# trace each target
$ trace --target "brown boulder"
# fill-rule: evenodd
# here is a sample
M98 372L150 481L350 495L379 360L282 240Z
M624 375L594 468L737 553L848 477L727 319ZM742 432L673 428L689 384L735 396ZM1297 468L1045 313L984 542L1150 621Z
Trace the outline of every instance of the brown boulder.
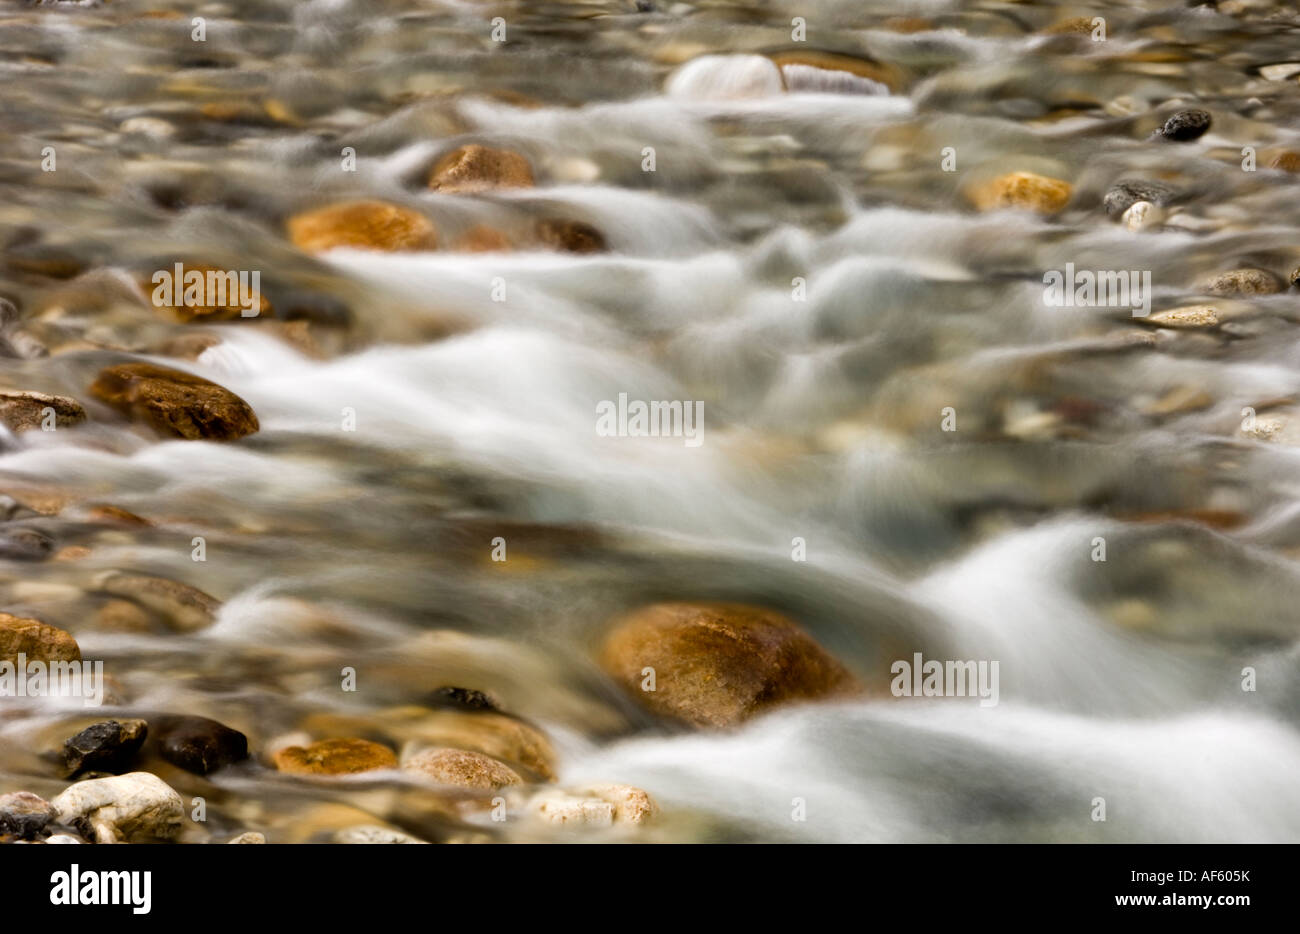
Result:
M470 144L458 148L444 155L433 168L428 183L429 188L448 193L466 194L508 188L529 188L534 186L534 177L528 160L518 152Z
M182 371L147 363L127 363L110 367L102 371L91 387L92 394L131 419L149 425L161 434L188 439L232 440L256 432L260 427L255 413L243 399L216 383Z
M28 661L81 661L80 649L75 640L69 633L34 619L17 617L6 613L0 613L0 660L16 663L19 653L24 654Z
M336 204L295 215L287 221L289 239L300 249L315 252L341 247L395 252L429 250L436 248L437 238L434 226L424 215L403 206L374 200L364 200Z
M362 739L344 738L318 741L306 747L290 746L275 752L274 763L279 771L294 774L317 775L331 775L352 774L374 770L397 768L396 755L387 747Z
M755 606L720 603L662 603L641 608L619 619L605 643L600 658L603 669L651 711L701 727L729 727L782 703L840 696L854 692L858 686L853 676L792 620L774 611ZM646 667L654 670L654 691L642 690Z
M26 391L0 391L0 421L12 431L19 432L41 428L46 416L46 409L52 410L56 428L78 424L86 419L86 413L79 402L69 397Z

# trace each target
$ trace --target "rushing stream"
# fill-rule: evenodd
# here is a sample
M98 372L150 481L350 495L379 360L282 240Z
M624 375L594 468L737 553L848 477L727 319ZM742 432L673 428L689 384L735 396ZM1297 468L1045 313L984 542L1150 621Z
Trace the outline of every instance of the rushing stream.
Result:
M105 704L90 711L79 698L0 697L0 791L55 797L70 785L57 752L83 726L166 714L206 716L246 735L250 757L202 776L147 748L133 765L88 773L154 772L185 800L182 842L223 842L251 830L274 842L343 839L360 826L439 841L1300 841L1300 284L1300 11L1288 0L1063 4L977 0L574 1L281 0L196 4L149 0L31 4L0 5L1 298L0 611L72 634L84 660L103 660ZM863 691L781 706L723 728L697 728L654 715L601 664L601 646L620 615L662 601L747 603L779 611L846 667ZM486 795L385 767L342 777L286 775L276 751L337 737L366 739L407 760L418 742L489 752L519 774L495 820ZM96 390L109 367L145 362L202 377L246 401L257 427L229 440L168 436ZM153 274L179 263L258 273L267 308L191 319L152 297ZM398 207L419 243L374 249L304 240L308 212L362 199ZM892 664L923 658L997 662L996 697L894 697ZM548 820L535 801L610 783L642 789L657 805L651 821ZM449 152L473 144L521 156L527 182L430 185ZM672 401L701 419L657 438L599 418L625 401ZM1128 299L1050 301L1048 271L1121 274ZM484 723L550 744L538 757L478 732ZM39 424L16 424L32 397Z

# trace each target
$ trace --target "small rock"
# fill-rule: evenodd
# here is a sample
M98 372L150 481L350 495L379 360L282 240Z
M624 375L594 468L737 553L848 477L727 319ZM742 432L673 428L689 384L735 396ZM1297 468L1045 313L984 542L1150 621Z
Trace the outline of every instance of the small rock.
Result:
M437 240L435 227L424 215L399 205L378 201L365 200L332 205L290 217L287 226L289 237L295 246L312 253L342 247L357 249L399 252L429 250L436 248Z
M191 632L206 628L214 622L222 604L219 600L192 586L166 578L120 572L108 572L97 579L97 588L113 596L128 599L164 618L172 628L184 632Z
M1207 281L1204 286L1206 292L1217 295L1242 294L1274 294L1282 291L1282 282L1269 271L1256 268L1241 268L1218 274Z
M1148 201L1138 201L1128 207L1122 217L1122 223L1125 228L1135 232L1158 225L1164 218L1164 210Z
M28 561L44 561L54 549L55 541L39 529L18 527L0 531L0 559Z
M1203 135L1211 127L1212 119L1210 112L1199 109L1186 109L1178 112L1169 117L1160 129L1156 131L1156 135L1168 140L1181 142L1194 140Z
M362 739L329 739L316 742L306 747L290 746L280 750L274 756L274 764L279 771L294 774L329 775L351 774L375 770L396 768L398 764L395 754L387 747Z
M95 614L95 628L103 631L144 634L154 631L153 617L145 609L128 600L115 599L107 601Z
M1165 205L1175 196L1175 191L1172 187L1155 182L1131 180L1116 183L1105 195L1103 202L1109 216L1121 215L1137 202L1146 202L1159 206Z
M1164 311L1151 315L1143 320L1158 326L1176 329L1192 329L1216 327L1221 321L1216 309L1211 306L1187 306Z
M457 239L454 245L455 250L467 252L504 252L510 250L512 245L509 239L504 233L484 225L476 225L468 230Z
M267 843L265 835L259 832L252 831L248 831L242 833L228 841L227 844L238 844L263 845Z
M179 834L184 817L183 801L178 793L155 775L145 772L133 772L125 775L87 780L71 785L53 800L58 822L83 830L99 843L138 842L171 839Z
M1014 172L996 178L976 186L969 191L969 196L975 205L982 211L1006 209L1026 209L1046 214L1056 213L1065 208L1071 198L1072 186L1066 181L1026 172Z
M1081 17L1067 18L1041 31L1046 35L1091 35L1094 30L1093 17Z
M44 842L47 845L54 845L83 844L84 841L74 836L67 834L55 834L47 838Z
M469 710L499 711L500 707L489 695L481 691L457 687L442 687L433 692L431 704L452 709Z
M37 795L29 792L21 791L0 795L0 836L13 835L21 839L28 840L38 838L49 823L54 820L56 813L54 806Z
M69 397L26 391L0 391L0 421L12 431L20 432L52 426L54 430L75 425L85 421L86 417L85 410L79 402Z
M527 159L519 153L503 149L491 148L476 144L470 144L456 149L442 157L433 168L428 183L429 188L448 193L468 194L500 189L534 187L533 172Z
M17 617L6 613L0 613L0 661L17 662L17 657L21 652L30 661L80 661L81 653L75 639L68 633L34 619Z
M151 718L150 725L154 741L162 758L178 767L199 775L206 775L221 768L248 758L248 740L244 734L209 718L197 716L162 715Z
M411 757L403 766L403 771L431 779L441 784L484 790L495 790L510 785L523 784L523 779L507 765L480 753L448 748L426 749Z
M565 826L610 827L614 822L615 807L612 803L595 797L576 795L557 790L547 790L540 793L529 802L529 808L538 817L548 823Z
M643 824L653 819L658 813L658 806L646 791L632 786L621 784L598 784L577 790L579 794L589 795L612 805L614 822L618 824Z
M1261 76L1270 81L1283 81L1292 76L1300 74L1300 62L1285 62L1260 67L1259 72Z
M595 227L580 221L561 219L545 219L536 223L535 234L542 245L548 248L561 251L583 254L602 252L607 249L605 238Z
M364 845L379 844L398 844L405 845L420 844L424 846L427 842L408 834L385 827L370 825L365 825L341 829L334 834L334 842L338 844Z
M204 378L182 371L147 363L128 363L110 367L101 372L91 387L92 394L131 419L148 425L161 434L191 440L233 440L258 431L260 426L256 415L244 400L229 390Z
M854 677L791 619L762 607L723 603L660 603L636 610L616 622L601 652L602 667L637 700L652 711L700 727L728 727L784 703L848 695L859 688ZM641 690L647 666L655 671L655 691Z
M128 719L123 721L109 720L93 724L64 742L62 757L66 775L72 777L83 771L93 771L117 774L130 768L148 733L148 725L144 720Z

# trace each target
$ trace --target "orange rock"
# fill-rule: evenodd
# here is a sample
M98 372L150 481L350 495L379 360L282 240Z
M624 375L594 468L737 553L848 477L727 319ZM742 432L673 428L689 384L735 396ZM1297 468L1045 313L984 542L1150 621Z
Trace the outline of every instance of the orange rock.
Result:
M364 200L336 204L295 215L288 220L287 227L290 240L301 249L314 252L343 247L393 252L430 250L436 247L437 239L434 225L422 214L402 206L380 201Z
M988 211L1011 208L1027 209L1046 214L1056 213L1065 208L1072 196L1072 186L1066 181L1026 172L1015 172L991 179L968 190L968 196L981 211Z
M477 225L464 233L456 243L456 249L467 252L502 252L511 249L511 244L508 238L501 232L483 225Z
M859 691L857 680L798 625L780 613L760 607L725 603L659 603L636 610L618 620L600 652L601 666L637 700L652 711L701 727L727 727L784 703L848 695ZM646 669L653 669L653 690L646 690Z
M256 432L260 427L257 416L243 399L216 383L182 371L146 363L126 363L103 370L90 388L93 395L134 420L148 425L162 434L188 439L232 440Z
M19 617L0 612L0 661L17 662L17 657L20 653L25 655L28 661L79 661L81 657L80 649L75 640L69 633L35 619Z
M345 738L318 741L306 747L290 746L280 750L274 756L274 764L279 771L294 774L329 775L352 774L374 770L397 768L397 758L390 748L363 739Z

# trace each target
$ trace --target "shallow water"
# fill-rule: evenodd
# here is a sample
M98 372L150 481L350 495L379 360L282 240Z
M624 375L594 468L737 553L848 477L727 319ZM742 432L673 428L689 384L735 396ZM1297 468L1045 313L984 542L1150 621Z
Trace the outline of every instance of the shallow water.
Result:
M164 775L184 794L208 794L213 816L183 833L193 843L258 829L274 840L309 839L336 820L393 824L426 839L571 839L575 830L446 818L396 777L295 784L260 757L287 735L348 729L394 742L385 713L449 684L484 690L552 738L560 786L622 781L649 791L663 813L628 839L904 841L1300 841L1299 489L1293 407L1300 384L1295 268L1300 267L1300 174L1269 167L1276 153L1300 149L1300 82L1257 72L1297 58L1300 18L1289 3L1096 3L1089 11L1036 3L963 2L595 3L273 2L204 6L206 41L192 41L189 13L166 6L8 7L0 16L0 148L9 388L72 395L88 405L86 425L4 437L0 487L20 503L59 502L7 521L53 539L42 561L0 560L0 609L66 628L115 681L112 717L162 710L211 716L248 734L255 761L210 776ZM662 599L742 600L786 611L869 685L887 685L894 658L998 660L1001 702L888 696L782 710L728 732L689 733L654 722L620 694L592 660L610 619L630 606ZM261 431L232 444L159 439L86 396L106 364L144 358L206 376L249 402ZM355 196L406 204L432 219L444 248L431 253L300 252L283 235L289 214ZM155 314L136 277L188 258L259 271L278 320L180 326ZM198 633L124 632L102 625L97 575L115 568L179 579L224 601L214 624ZM1046 306L1043 273L1075 268L1150 272L1153 312L1213 302L1218 327L1164 328L1123 308ZM41 754L96 716L5 698L0 709L0 792L63 787ZM537 187L476 195L430 192L423 179L439 154L468 141L509 148L529 158ZM463 252L448 246L479 224L514 233L550 215L584 220L605 235L607 252ZM703 440L599 436L597 403L629 399L703 401ZM884 61L899 70L895 88L830 72L779 77L759 54L792 48L790 19L802 16L810 47ZM968 193L984 179L1020 170L1071 182L1070 204L1056 215L976 210ZM1119 179L1156 179L1179 191L1160 224L1133 232L1107 214L1102 198ZM1209 298L1206 277L1249 265L1281 278L1277 294ZM1188 106L1212 112L1210 132L1186 144L1149 138L1171 113ZM1104 14L1107 40L1046 33L1055 22ZM197 331L220 340L191 360L169 352L169 341ZM86 515L95 503L125 508L150 526L109 525ZM343 667L357 670L358 691L338 690ZM492 17L505 17L507 42L490 39ZM1243 428L1246 406L1271 428Z

